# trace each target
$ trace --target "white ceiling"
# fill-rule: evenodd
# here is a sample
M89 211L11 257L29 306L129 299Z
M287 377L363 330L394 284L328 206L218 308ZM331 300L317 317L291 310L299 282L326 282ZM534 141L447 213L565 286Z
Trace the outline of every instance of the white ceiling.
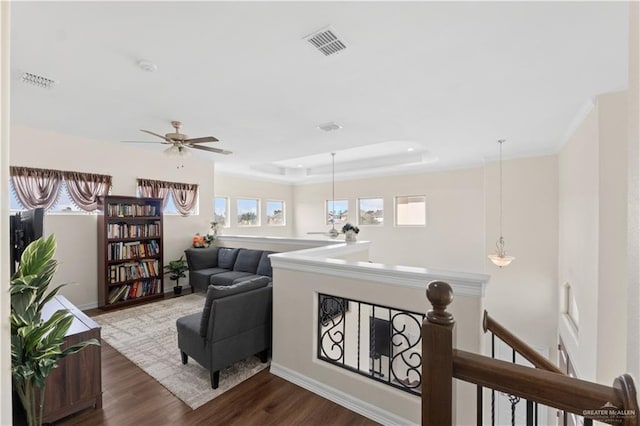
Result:
M498 155L497 139L506 138L505 158L556 153L587 104L598 94L627 88L627 2L74 2L41 2L12 2L12 123L119 144L123 140L155 140L138 129L169 133L171 120L182 120L184 133L194 137L214 134L221 142L209 145L233 151L229 157L200 151L194 153L216 161L216 170L288 181L312 180L330 173L330 152L336 152L336 171L345 177L471 166ZM330 24L346 43L348 49L326 58L302 38ZM20 83L22 72L36 73L57 81L53 89L46 90ZM136 64L142 59L154 62L158 68L154 73L142 71ZM343 128L329 133L319 130L317 126L333 120ZM163 150L163 144L140 144L143 149Z

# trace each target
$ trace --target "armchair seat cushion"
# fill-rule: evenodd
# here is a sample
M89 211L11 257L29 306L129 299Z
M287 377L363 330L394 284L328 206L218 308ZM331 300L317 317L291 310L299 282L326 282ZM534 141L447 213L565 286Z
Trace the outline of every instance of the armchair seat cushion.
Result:
M233 281L232 286L245 281L250 281L255 280L262 279L266 280L267 284L272 282L272 278L270 276L256 275L247 275L249 276L245 276L237 278Z
M205 268L207 269L193 270L189 271L189 284L193 287L201 289L206 289L211 284L210 280L213 275L229 271L227 269L217 268Z
M216 286L229 286L233 284L237 280L243 281L250 276L254 276L254 273L235 271L229 271L213 275L210 278L209 284Z

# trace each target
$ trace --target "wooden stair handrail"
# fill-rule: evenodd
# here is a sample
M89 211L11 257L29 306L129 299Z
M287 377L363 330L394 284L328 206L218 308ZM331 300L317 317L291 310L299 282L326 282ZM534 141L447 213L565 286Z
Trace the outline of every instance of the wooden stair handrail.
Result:
M540 369L536 369L503 361L464 351L453 349L453 377L462 380L510 394L525 399L583 416L585 410L599 410L608 402L621 409L634 410L633 406L627 406L631 401L635 401L635 410L637 410L637 401L633 382L628 375L619 376L614 383L620 383L620 388L606 386ZM637 414L632 423L625 423L634 426L638 425ZM622 388L626 389L627 398L623 394Z
M426 295L433 308L428 311L422 326L422 426L440 426L452 424L452 387L453 377L479 386L500 391L522 398L603 422L628 426L640 426L640 414L635 386L632 377L627 374L617 377L612 387L589 382L558 373L555 369L533 368L464 351L453 349L454 318L447 308L453 300L453 291L447 282L433 281L428 284ZM490 324L491 320L485 312L484 324ZM504 327L493 327L505 332Z
M491 331L494 335L498 337L522 356L530 362L537 368L556 373L565 374L560 369L536 351L523 341L513 334L503 326L489 316L488 312L485 309L482 323L484 332Z

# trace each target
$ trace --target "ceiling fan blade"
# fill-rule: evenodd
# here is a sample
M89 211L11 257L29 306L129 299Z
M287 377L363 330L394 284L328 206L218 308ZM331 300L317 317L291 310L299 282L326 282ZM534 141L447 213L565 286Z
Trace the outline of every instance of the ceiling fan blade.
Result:
M190 148L203 150L211 152L220 153L218 154L228 155L233 153L230 151L224 150L222 149L209 147L197 145L192 145L188 144L187 146Z
M141 129L140 131L150 134L154 136L159 137L165 140L170 143L173 143L174 141L170 139L163 135L158 134L147 130Z
M165 144L171 144L168 142L163 142L165 141L160 142L152 141L119 141L122 143L142 143Z
M184 142L185 143L191 144L195 143L216 142L220 141L216 138L212 136L206 136L208 137L204 137L185 139Z

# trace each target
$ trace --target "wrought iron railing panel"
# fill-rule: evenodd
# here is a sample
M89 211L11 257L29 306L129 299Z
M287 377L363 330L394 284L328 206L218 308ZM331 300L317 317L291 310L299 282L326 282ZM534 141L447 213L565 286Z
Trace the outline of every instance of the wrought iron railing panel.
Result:
M318 294L317 358L410 393L420 396L422 374L421 370L422 356L421 326L425 315L381 305L373 304L325 294Z

